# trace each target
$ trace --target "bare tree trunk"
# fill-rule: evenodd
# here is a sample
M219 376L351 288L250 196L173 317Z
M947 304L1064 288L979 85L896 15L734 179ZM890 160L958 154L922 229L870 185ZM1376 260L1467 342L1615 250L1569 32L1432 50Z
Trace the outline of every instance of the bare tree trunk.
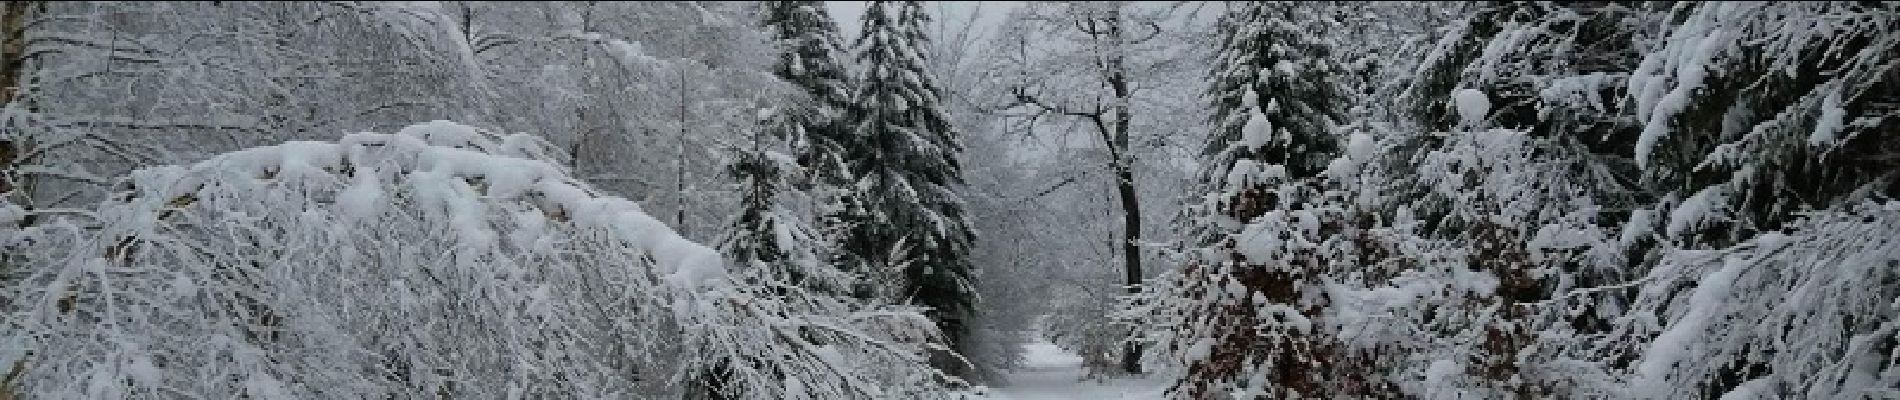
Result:
M1117 167L1118 187L1124 219L1124 235L1122 247L1125 269L1126 289L1131 296L1141 293L1142 269L1138 242L1141 229L1140 207L1133 180L1131 166L1125 164ZM1125 372L1132 374L1138 374L1142 372L1140 364L1141 344L1130 340L1124 347L1122 367Z
M0 16L0 34L5 34L4 39L0 41L0 69L0 103L11 102L17 93L19 80L22 76L25 59L24 55L26 44L25 38L26 24L35 10L41 6L39 1L6 2Z
M1115 101L1109 108L1113 131L1110 147L1123 216L1124 229L1121 247L1124 261L1126 290L1131 297L1140 294L1143 273L1139 243L1141 232L1141 218L1140 205L1133 174L1133 157L1131 153L1129 124L1131 117L1128 107L1131 95L1122 49L1125 48L1123 22L1119 8L1112 8L1107 11L1106 37L1109 42L1103 63L1106 80L1113 92ZM1130 341L1124 345L1121 365L1124 372L1131 374L1141 374L1140 360L1141 346L1138 342Z
M32 15L42 7L41 1L6 2L0 10L0 41L0 104L10 104L15 100L22 78L25 73L26 25L31 19ZM8 194L17 188L17 170L28 145L23 137L0 138L0 195ZM24 358L2 368L4 375L0 375L0 400L12 400L20 398L14 391L15 380L25 372L26 362ZM0 265L0 269L10 269L11 265ZM30 224L30 218L21 224ZM6 305L6 301L0 301L0 305Z
M689 107L690 101L687 74L685 68L680 68L679 82L680 86L679 121L680 134L676 154L676 202L675 229L679 231L681 235L685 235L687 231L685 222L687 202L686 195L686 147L690 132L689 125L690 120Z
M5 35L0 40L0 104L12 103L20 90L21 81L25 73L26 25L33 13L42 6L41 2L19 1L21 2L6 2L0 12L0 35ZM25 152L24 138L18 137L0 138L0 193L11 192L17 188L16 175L15 171L23 160L19 159Z

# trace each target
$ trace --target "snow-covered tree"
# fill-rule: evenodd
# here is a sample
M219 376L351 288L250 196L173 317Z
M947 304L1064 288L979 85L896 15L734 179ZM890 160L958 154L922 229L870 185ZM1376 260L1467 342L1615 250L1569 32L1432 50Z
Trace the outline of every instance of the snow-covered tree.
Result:
M1737 245L1714 251L1676 251L1661 259L1643 279L1631 281L1642 285L1628 313L1616 321L1619 329L1608 345L1595 348L1599 357L1609 358L1617 350L1629 351L1626 381L1603 383L1596 392L1617 397L1655 399L1691 397L1716 398L1879 398L1900 395L1900 363L1894 360L1900 324L1893 294L1900 285L1894 242L1900 204L1890 200L1858 202L1787 221L1785 232L1764 233Z
M730 224L728 232L720 242L721 249L736 262L772 280L835 293L845 293L854 284L846 272L837 270L828 255L834 252L814 228L814 209L796 209L795 204L812 204L796 186L803 169L790 154L785 137L770 137L762 133L755 133L749 148L737 149L740 154L729 170L739 182L740 212Z
M1824 209L1871 194L1895 194L1887 180L1892 166L1887 157L1895 139L1877 132L1892 131L1896 92L1892 87L1896 5L1884 3L1821 2L1783 5L1747 4L1680 4L1670 11L1674 22L1658 48L1646 55L1629 80L1629 90L1642 131L1634 146L1634 158L1642 165L1647 185L1669 197L1669 222L1663 235L1693 248L1698 243L1719 246L1736 243L1754 234L1774 230L1804 209Z
M731 258L738 280L747 284L737 295L745 300L721 304L731 309L720 315L731 319L707 322L709 327L734 327L704 341L731 344L717 348L730 351L706 355L700 365L698 393L714 398L926 398L949 395L943 387L959 381L929 366L925 349L939 338L935 325L915 307L882 305L853 297L849 291L855 282L848 272L837 269L838 251L828 236L813 228L815 209L799 209L796 204L813 204L793 183L805 176L796 160L788 154L787 138L755 134L752 149L744 149L731 170L741 184L741 210L719 248ZM883 357L862 365L835 365L840 371L807 369L829 363L827 353L861 346L885 346L856 356ZM838 380L811 385L800 382L806 376L832 376ZM904 368L886 369L875 365L896 365Z
M1091 363L1106 367L1100 373L1139 373L1139 343L1124 341L1129 328L1123 320L1110 327L1112 303L1140 292L1143 280L1151 275L1143 266L1155 256L1145 245L1168 237L1154 224L1143 224L1173 207L1157 207L1153 199L1177 196L1183 168L1172 162L1195 136L1180 133L1198 114L1191 104L1193 82L1199 82L1191 63L1206 57L1195 43L1198 25L1174 21L1193 16L1169 4L1126 2L1034 2L1012 10L992 44L995 49L985 62L990 89L980 93L991 112L1004 117L1022 135L1054 144L1058 151L1049 157L1081 160L1052 173L1086 191L1073 196L1092 205L1100 198L1110 199L1104 211L1117 217L1102 234L1115 235L1105 250L1111 258L1102 262L1119 268L1086 275L1067 272L1100 287L1079 288L1055 304L1058 314L1048 333L1063 339L1061 344L1078 349ZM1076 231L1096 234L1096 229Z
M28 129L20 115L30 108L29 104L15 102L22 79L27 75L27 25L43 6L37 2L17 2L6 4L0 12L0 45L0 92L0 105L4 105L5 118L0 121L0 147L0 195L12 200L21 182L22 153L31 149L32 138L23 130Z
M504 130L537 132L575 156L567 161L583 179L621 195L668 195L669 199L641 199L678 223L685 208L686 229L710 240L736 203L719 190L727 180L720 157L699 152L749 127L759 88L777 90L768 68L770 49L744 4L677 2L637 3L587 2L395 2L345 3L175 2L158 3L62 2L33 5L34 16L16 33L28 56L20 65L11 132L33 137L34 148L21 151L28 190L19 193L22 203L57 207L97 201L114 177L139 166L194 161L216 153L288 140L331 140L338 132L391 130L415 120L448 118Z
M1225 17L1220 54L1216 60L1208 95L1212 100L1214 132L1207 140L1201 154L1210 161L1199 178L1212 192L1247 191L1255 185L1273 185L1286 180L1306 179L1319 175L1340 151L1341 139L1335 129L1346 112L1348 95L1340 83L1344 74L1324 37L1330 27L1301 16L1323 10L1302 8L1288 3L1269 3L1245 4ZM1269 209L1277 207L1269 194L1239 194L1260 199L1225 199L1221 202L1256 202L1257 206L1232 206L1215 208L1241 209L1246 208ZM1263 175L1253 170L1256 166L1285 171Z
M845 113L849 109L852 95L848 73L839 60L844 51L834 22L822 2L775 1L763 3L761 24L777 45L778 51L772 73L799 89L799 94L785 101L787 105L772 115L763 128L789 145L784 154L796 159L795 170L786 170L784 190L802 190L807 212L818 214L813 226L815 238L836 248L839 233L850 230L849 225L862 222L858 216L863 210L855 205L851 174L844 162L844 152L852 134ZM824 254L826 264L847 268L864 264L848 252L832 251ZM858 292L862 284L830 290ZM866 271L841 271L848 274L861 274Z
M849 141L850 133L843 114L849 107L852 95L848 73L838 58L845 55L837 27L822 2L808 1L765 1L762 23L779 47L777 61L773 67L774 74L800 88L809 98L807 106L801 107L799 120L795 121L802 136L799 140L807 149L798 154L805 164L815 166L836 163L841 144Z
M1324 220L1338 220L1337 206L1322 205L1316 182L1341 147L1336 126L1346 110L1346 97L1330 47L1317 35L1331 29L1326 20L1312 18L1322 7L1278 2L1245 4L1223 16L1219 51L1207 95L1213 107L1213 130L1203 151L1202 187L1208 191L1194 224L1199 248L1186 255L1188 266L1170 277L1171 298L1159 299L1157 312L1167 318L1182 318L1165 324L1176 331L1161 335L1162 354L1184 363L1185 373L1176 384L1175 395L1185 398L1201 398L1229 392L1247 396L1327 396L1323 334L1314 331L1315 281L1328 262L1316 249Z
M793 89L771 73L774 50L768 36L758 28L756 4L743 2L668 2L469 2L468 24L492 45L477 56L500 92L496 99L500 128L512 131L539 131L571 154L576 175L611 192L642 201L690 237L711 241L719 236L738 208L731 178L724 169L733 160L722 151L747 139L735 133L756 130L756 111Z
M1395 59L1333 68L1332 110L1318 118L1334 153L1316 153L1302 169L1263 163L1262 168L1225 161L1209 164L1206 182L1221 184L1206 209L1247 212L1195 226L1213 244L1232 236L1232 254L1268 272L1236 274L1235 285L1191 279L1211 269L1205 261L1181 272L1171 289L1236 312L1160 308L1158 325L1172 327L1159 338L1188 366L1182 389L1191 391L1349 396L1407 395L1431 398L1587 395L1590 391L1565 391L1611 375L1574 368L1562 352L1532 345L1548 335L1601 333L1617 302L1549 301L1546 294L1612 283L1627 260L1614 237L1619 214L1604 213L1605 204L1626 206L1633 196L1613 151L1596 155L1604 135L1629 132L1629 125L1596 116L1617 114L1618 78L1602 72L1631 67L1632 30L1624 25L1641 17L1615 5L1577 6L1513 3L1478 5L1422 53L1424 60ZM1295 39L1305 32L1325 49L1378 47L1348 40L1386 40L1350 30L1355 23L1329 19L1341 4L1278 16L1320 24L1272 36ZM1210 142L1244 142L1249 128L1287 129L1262 111L1257 116L1216 119L1237 133ZM1227 107L1290 104L1267 90L1228 85ZM1577 59L1585 45L1623 51L1621 59ZM1273 172L1245 202L1248 182L1223 181L1257 176L1255 169ZM1411 81L1411 86L1369 85L1347 90L1357 79ZM1288 111L1305 111L1329 97L1305 95ZM1423 107L1399 108L1389 102L1400 89ZM1255 330L1222 328L1259 325L1276 326L1293 320L1299 328ZM1324 54L1320 61L1343 64L1342 54ZM1223 71L1259 71L1217 65L1216 78ZM1223 329L1244 333L1226 336L1205 334ZM1268 46L1283 52L1300 46Z
M1880 236L1889 215L1874 205L1900 195L1893 184L1896 117L1896 51L1900 51L1899 7L1889 3L1817 2L1676 4L1670 11L1670 25L1632 73L1627 85L1641 133L1632 147L1647 186L1661 197L1644 212L1648 220L1632 220L1625 232L1666 242L1657 262L1637 282L1644 283L1629 314L1615 323L1625 335L1608 340L1608 349L1638 348L1629 396L1655 398L1694 396L1809 398L1877 397L1894 395L1892 263L1877 260L1889 240L1861 240L1854 235Z
M8 307L0 364L19 366L8 382L27 397L90 398L251 397L376 397L414 395L461 397L650 397L678 391L714 363L731 360L724 389L749 397L782 398L916 397L942 393L947 378L928 366L922 348L935 329L915 311L891 308L847 309L831 298L737 278L715 250L687 241L631 201L607 196L568 175L554 160L546 143L525 134L502 136L440 120L407 128L395 134L353 133L336 142L294 142L222 154L196 164L140 169L95 209L4 232L6 249L25 262L24 280L7 288Z
M939 102L940 94L927 68L924 27L930 18L917 1L876 1L869 3L855 47L861 73L849 117L854 132L843 156L858 180L856 194L873 221L852 226L845 247L855 256L870 263L859 269L878 274L893 274L892 286L877 288L887 297L929 307L953 350L965 345L966 322L975 310L976 300L969 249L974 236L963 212L964 202L957 188L964 182L957 158L962 148L957 132L952 130ZM947 370L963 371L963 362L950 353L938 357L937 365Z
M1499 285L1458 298L1443 298L1385 310L1422 316L1415 307L1439 307L1456 310L1491 310L1466 314L1440 313L1398 330L1418 336L1380 338L1386 345L1410 349L1379 353L1389 358L1446 359L1433 379L1457 383L1436 385L1396 379L1424 396L1523 396L1582 395L1562 390L1576 385L1561 380L1602 376L1561 368L1555 355L1525 353L1552 348L1534 344L1544 335L1592 335L1604 330L1604 318L1622 305L1617 296L1551 299L1553 293L1618 281L1628 276L1628 246L1616 240L1618 226L1641 195L1630 178L1634 167L1616 144L1627 144L1634 127L1616 116L1625 113L1619 87L1633 63L1639 24L1648 14L1619 3L1566 4L1503 2L1470 5L1468 14L1453 21L1426 50L1416 70L1408 72L1407 112L1377 147L1389 149L1362 179L1366 209L1388 221L1412 221L1400 243L1441 248L1435 259L1467 265ZM1357 283L1372 288L1417 286L1403 270L1385 270ZM1400 363L1384 371L1396 378L1429 370L1431 362ZM1438 343L1413 347L1403 342Z

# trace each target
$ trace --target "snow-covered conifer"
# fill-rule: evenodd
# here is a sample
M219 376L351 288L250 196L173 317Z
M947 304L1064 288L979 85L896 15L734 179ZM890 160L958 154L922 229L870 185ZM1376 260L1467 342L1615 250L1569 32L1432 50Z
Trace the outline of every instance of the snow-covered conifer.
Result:
M1156 314L1181 316L1162 339L1163 351L1186 369L1174 392L1181 398L1203 398L1222 393L1243 393L1247 396L1324 396L1336 392L1325 375L1327 337L1315 330L1316 280L1328 261L1316 245L1332 234L1342 209L1321 203L1322 172L1339 154L1341 140L1335 127L1345 113L1348 100L1329 47L1316 36L1330 28L1326 20L1311 18L1322 6L1269 2L1246 4L1222 17L1221 44L1209 89L1214 129L1202 151L1204 201L1194 222L1199 247L1189 253L1186 267L1171 277L1170 294L1184 298L1163 300Z
M960 348L976 301L969 251L974 236L965 217L958 187L964 182L957 158L962 147L958 135L948 123L925 59L927 13L916 1L876 1L869 3L855 48L861 72L850 115L853 143L845 147L844 158L858 180L856 201L862 201L874 222L855 224L851 231L845 250L872 263L866 269L888 269L901 266L901 285L882 289L888 297L930 307L932 316L939 323L952 348ZM937 362L943 368L957 370L962 362L946 355Z

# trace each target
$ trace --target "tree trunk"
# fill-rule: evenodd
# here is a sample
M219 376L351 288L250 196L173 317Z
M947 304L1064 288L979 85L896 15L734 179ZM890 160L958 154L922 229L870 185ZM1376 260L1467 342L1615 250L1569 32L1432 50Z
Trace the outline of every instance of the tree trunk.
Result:
M5 35L0 40L0 104L12 103L20 90L21 81L25 73L26 25L32 13L41 6L40 2L19 1L21 2L6 2L0 12L0 35ZM15 171L23 160L18 159L26 152L23 137L0 138L0 194L11 192L18 188Z
M25 73L26 23L32 20L31 15L41 6L40 2L17 1L5 3L0 10L0 37L0 104L12 103L20 89L19 85ZM6 195L17 188L17 169L25 152L24 137L0 138L0 195ZM25 371L27 359L23 358L1 368L5 373L0 378L0 400L13 400L21 398L14 391L14 383ZM0 271L10 269L12 265L0 265ZM31 219L22 220L22 225L31 225ZM0 300L0 305L7 304Z
M1122 49L1125 49L1123 25L1119 7L1108 10L1106 25L1107 53L1103 63L1105 77L1114 95L1114 102L1108 109L1113 123L1106 127L1112 130L1109 144L1123 216L1124 229L1121 246L1125 269L1125 288L1131 297L1139 295L1143 276L1139 243L1141 232L1141 213L1133 173L1133 157L1131 153L1129 124L1131 117L1128 106L1131 95ZM1140 359L1141 345L1134 341L1128 341L1124 346L1121 365L1124 372L1131 374L1141 374Z
M1124 220L1124 231L1122 247L1125 269L1126 290L1130 296L1138 295L1141 290L1142 270L1138 243L1141 227L1139 203L1134 185L1131 166L1123 165L1117 171L1118 186ZM1130 341L1125 344L1122 363L1123 372L1138 374L1142 372L1140 365L1141 346L1138 342Z
M690 134L689 93L687 71L681 67L679 77L680 90L679 117L679 141L676 150L676 177L675 198L676 196L675 227L683 237L687 234L686 217L687 200L686 195L686 153L687 141Z

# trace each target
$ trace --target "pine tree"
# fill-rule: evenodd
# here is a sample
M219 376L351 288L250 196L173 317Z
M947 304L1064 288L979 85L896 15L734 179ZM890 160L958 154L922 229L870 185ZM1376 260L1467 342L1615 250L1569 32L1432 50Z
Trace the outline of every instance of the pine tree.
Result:
M1214 167L1203 170L1201 182L1245 186L1248 182L1232 182L1228 176L1236 165L1277 165L1284 170L1284 179L1295 180L1317 176L1341 149L1332 128L1346 113L1346 91L1334 77L1344 74L1331 58L1330 49L1312 29L1318 26L1297 22L1296 6L1285 4L1249 4L1227 16L1221 38L1222 50L1217 57L1210 95L1213 102L1215 130L1201 151Z
M790 146L789 137L768 135L796 131L788 126L799 121L784 114L768 113L764 131L755 133L750 148L738 149L739 157L727 170L739 182L740 212L718 245L733 267L733 275L747 284L746 301L734 303L752 308L751 313L778 316L768 328L778 331L764 336L773 340L752 344L758 347L714 358L699 366L689 397L706 399L779 398L794 394L825 398L839 396L835 393L764 392L754 383L794 379L806 371L780 369L758 357L757 350L784 351L797 357L813 356L851 342L829 334L824 330L845 327L861 327L876 338L930 337L937 327L909 306L864 303L849 293L855 278L838 268L839 252L824 230L813 229L814 219L847 228L857 221L842 217L856 215L849 206L819 204L822 215L795 206L816 196L821 201L845 201L851 197L833 195L830 186L817 186L808 191L798 189L796 183L804 176L796 159L785 152ZM939 378L936 384L953 381ZM920 362L915 367L928 368Z
M856 194L874 222L854 225L848 235L847 251L872 262L870 268L902 267L900 282L892 296L929 307L952 349L961 350L976 300L969 250L975 236L964 216L963 201L954 187L963 183L957 157L962 148L939 103L939 92L926 68L926 38L923 29L929 19L917 1L876 1L869 3L855 47L864 76L859 81L850 116L853 134L844 154L851 171L858 179ZM948 371L963 371L962 362L949 354L938 354L934 363Z
M1850 368L1823 366L1873 354L1892 354L1893 341L1880 345L1849 344L1834 339L1890 334L1874 326L1894 326L1893 313L1865 311L1888 301L1895 285L1890 273L1867 272L1884 262L1860 258L1889 251L1864 249L1858 235L1885 236L1861 230L1891 225L1891 213L1870 212L1869 201L1900 198L1899 169L1891 150L1900 146L1900 60L1900 6L1890 2L1799 2L1795 3L1681 3L1673 5L1666 34L1631 72L1627 89L1641 133L1632 146L1635 160L1641 167L1644 186L1662 198L1643 211L1656 217L1629 229L1664 241L1645 277L1654 286L1719 282L1739 298L1670 318L1667 336L1692 335L1697 345L1646 354L1637 369L1637 389L1659 397L1728 397L1751 392L1763 397L1851 397L1852 380L1833 377ZM1682 269L1701 263L1675 249L1719 249L1736 255L1718 270ZM1689 295L1640 296L1631 313L1667 308ZM1892 363L1855 365L1855 374L1892 376ZM1820 285L1839 276L1856 276L1849 285Z
M1219 52L1208 94L1214 108L1214 130L1202 152L1211 161L1201 176L1210 204L1203 205L1204 218L1192 229L1201 242L1199 254L1179 278L1177 290L1189 297L1177 312L1190 318L1183 337L1203 342L1173 344L1187 358L1188 371L1176 388L1176 395L1198 399L1237 390L1259 394L1326 397L1332 391L1326 375L1325 338L1312 330L1312 282L1326 263L1312 248L1296 244L1298 237L1314 237L1288 221L1296 214L1325 219L1331 214L1307 214L1306 203L1315 201L1320 176L1341 149L1334 126L1348 109L1330 48L1317 34L1326 24L1303 17L1316 11L1290 2L1249 3L1223 17ZM1271 246L1248 237L1278 237Z
M1638 5L1615 2L1569 3L1487 2L1475 4L1444 33L1412 79L1406 101L1414 129L1393 159L1399 160L1407 177L1389 181L1394 205L1415 205L1427 227L1416 240L1440 242L1464 252L1462 264L1498 279L1497 290L1464 299L1463 308L1500 307L1500 312L1440 319L1460 321L1427 328L1432 335L1447 338L1482 335L1486 340L1465 350L1466 388L1493 396L1550 396L1552 373L1529 365L1545 361L1524 356L1521 351L1534 347L1534 332L1551 329L1588 334L1605 329L1599 309L1617 309L1614 298L1600 297L1543 308L1498 306L1544 302L1555 293L1617 281L1627 261L1611 237L1641 194L1633 188L1634 165L1627 159L1627 147L1635 128L1621 116L1624 72L1635 66L1638 25L1645 15ZM1550 231L1587 239L1553 242L1543 239Z
M843 52L837 26L821 1L768 1L763 4L762 25L780 48L772 71L776 76L799 87L808 100L803 106L787 111L788 125L796 130L791 141L802 148L795 149L800 160L822 183L836 184L841 178L836 164L841 147L849 140L850 128L845 125L844 115L851 101L849 78L839 59Z
M764 153L749 153L747 161L734 165L749 191L743 206L756 222L776 224L773 214L764 212L767 202L776 202L765 192L795 190L814 201L817 226L790 231L832 247L828 233L842 230L853 221L849 195L850 174L842 163L843 146L849 142L849 127L844 117L850 103L849 77L839 58L843 51L836 25L821 1L771 1L762 3L761 24L778 47L777 58L772 68L774 75L796 87L799 93L791 103L766 120L764 126L772 140L786 145L786 152L796 159L796 165L778 165L767 162ZM847 253L825 251L823 262L833 272L839 267L860 264L851 261ZM830 287L819 290L849 290L844 287ZM833 278L831 283L843 283Z
M811 215L791 207L791 202L809 195L795 188L800 168L792 157L783 151L784 137L755 137L752 149L742 149L737 161L729 167L729 171L739 183L740 198L740 213L731 225L729 232L720 242L720 248L753 279L776 285L790 285L825 293L845 293L851 282L848 276L827 260L828 249L812 226ZM785 118L774 118L766 123L768 127L786 125Z
M1409 118L1426 132L1442 132L1463 128L1504 128L1520 130L1574 153L1585 153L1591 163L1624 176L1636 175L1635 166L1628 159L1637 128L1623 113L1628 111L1624 101L1627 73L1638 62L1637 35L1652 13L1636 2L1597 2L1553 3L1498 1L1468 4L1466 15L1453 23L1412 76L1403 101ZM1491 105L1480 126L1461 126L1452 98L1454 91L1469 88L1485 95ZM1613 196L1618 205L1627 205L1634 182L1609 182L1594 195ZM1427 138L1419 149L1428 149L1438 141Z
M1774 231L1804 210L1833 208L1838 200L1870 194L1900 195L1900 187L1890 183L1891 149L1899 143L1890 135L1897 120L1893 117L1900 94L1895 62L1895 17L1900 5L1881 2L1819 2L1782 5L1750 4L1742 8L1685 2L1674 7L1669 37L1632 72L1628 87L1642 131L1633 148L1647 186L1677 201L1680 218L1670 222L1665 234L1690 246L1726 246L1761 232Z
M762 25L781 49L772 71L778 76L799 86L827 106L842 108L848 103L850 94L846 85L847 74L838 59L843 50L837 26L821 1L768 1L763 4Z

